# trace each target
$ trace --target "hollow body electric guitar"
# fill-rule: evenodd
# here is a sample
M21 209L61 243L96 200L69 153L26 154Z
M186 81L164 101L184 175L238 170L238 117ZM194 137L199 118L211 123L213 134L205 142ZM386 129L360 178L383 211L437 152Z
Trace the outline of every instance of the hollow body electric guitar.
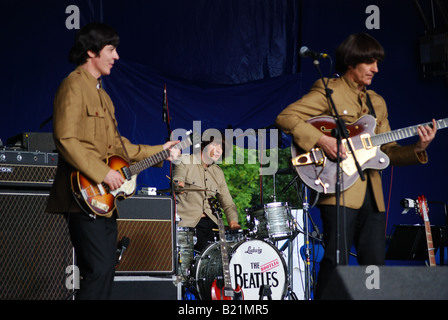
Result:
M75 198L79 205L90 215L109 216L116 207L116 201L118 197L126 199L135 193L137 176L140 172L161 162L170 156L170 150L166 149L146 158L143 160L129 165L127 161L117 155L108 156L105 160L106 164L112 169L116 170L125 178L125 182L117 189L111 191L105 183L97 184L93 182L79 171L73 171L71 174L71 187ZM172 147L181 150L191 145L191 131L187 133L187 138Z
M349 136L348 140L344 139L342 143L347 151L350 151L348 144L352 146L357 160L362 170L369 169L383 170L388 167L390 161L387 155L380 150L380 146L384 144L418 135L417 127L422 126L432 126L431 122L379 134L373 134L376 126L376 121L374 117L370 115L364 115L355 122L346 125ZM312 189L320 193L335 193L337 188L335 186L336 182L337 163L328 159L322 149L318 148L314 148L306 153L293 143L291 148L292 162L299 176L304 183ZM350 152L347 158L341 161L340 165L343 182L341 186L341 191L345 190L354 184L359 177L359 174L353 156ZM338 128L333 117L325 116L313 117L307 121L326 135L331 136L332 130ZM436 121L437 129L442 129L448 127L448 118Z
M420 215L424 222L427 245L428 255L430 268L436 266L435 253L435 251L433 243L431 227L428 212L430 211L429 210L426 198L424 195L418 197L416 210L419 215Z
M217 199L215 198L210 198L209 201L210 206L213 212L218 218L218 222L220 242L221 255L224 280L224 284L221 288L218 284L218 279L214 280L211 287L211 296L212 300L243 300L244 298L242 290L238 284L234 290L232 286L229 267L228 246L225 235L225 231L222 216L221 208Z

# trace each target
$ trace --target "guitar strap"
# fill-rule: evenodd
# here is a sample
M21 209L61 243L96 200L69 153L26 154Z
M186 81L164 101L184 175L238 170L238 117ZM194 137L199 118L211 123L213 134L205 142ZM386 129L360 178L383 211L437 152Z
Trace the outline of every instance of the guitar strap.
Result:
M376 118L376 116L375 111L370 98L369 94L366 91L366 102L369 108L370 112L370 114Z
M117 126L115 124L115 129L119 138L125 154L127 159L128 165L132 164L131 163L130 158L123 142L122 137L119 131L118 130Z
M126 149L121 135L118 129L116 120L113 116L111 112L107 103L107 100L100 97L101 104L102 102L103 104L103 99L106 106L106 108L113 123L114 123L114 127L116 132L118 136L125 154L129 165L131 164L130 158ZM101 79L98 83L98 93L101 94L102 86Z

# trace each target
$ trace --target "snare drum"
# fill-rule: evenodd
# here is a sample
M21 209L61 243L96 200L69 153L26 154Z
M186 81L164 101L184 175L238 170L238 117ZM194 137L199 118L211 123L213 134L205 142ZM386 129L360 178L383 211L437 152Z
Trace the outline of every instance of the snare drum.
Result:
M178 254L177 275L181 281L185 282L189 281L191 268L194 258L195 228L185 227L177 227L177 242Z
M297 227L287 202L275 202L260 206L254 207L250 209L246 209L247 221L247 225L253 237L259 239L270 239L275 241L294 238L297 234Z
M269 243L261 240L249 240L236 243L229 243L229 256L231 256L229 266L232 287L236 288L238 284L242 289L244 300L260 300L260 286L270 286L272 300L282 300L285 296L287 292L288 280L286 264L279 250ZM211 300L211 289L214 279L223 279L223 271L220 247L220 243L216 242L207 247L201 255L195 262L193 269L193 273L195 276L196 288L199 294L200 300Z

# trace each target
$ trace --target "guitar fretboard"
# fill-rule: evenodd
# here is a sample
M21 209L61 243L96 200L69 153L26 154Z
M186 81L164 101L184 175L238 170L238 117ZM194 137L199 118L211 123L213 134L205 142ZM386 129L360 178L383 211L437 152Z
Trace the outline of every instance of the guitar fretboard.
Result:
M223 274L224 278L225 288L231 288L230 272L229 268L228 249L228 245L226 241L225 235L225 231L223 222L222 218L218 218L218 223L220 239L221 254L223 269Z
M165 149L143 160L129 166L129 170L132 176L137 174L148 168L153 166L168 158L170 155L170 151L169 149ZM172 147L178 149L182 149L190 145L191 141L189 137L181 142Z
M432 125L432 122L422 124L408 127L391 131L384 133L375 135L371 137L372 145L377 146L382 145L391 142L396 141L414 136L418 135L417 128L421 126L428 126ZM448 118L444 118L446 119L441 119L436 121L437 129L443 129L448 127Z

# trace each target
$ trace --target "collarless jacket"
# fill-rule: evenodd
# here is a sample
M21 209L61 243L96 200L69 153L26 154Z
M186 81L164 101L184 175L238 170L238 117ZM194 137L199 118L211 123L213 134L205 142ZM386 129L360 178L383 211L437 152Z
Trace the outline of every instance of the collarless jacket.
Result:
M192 188L205 189L209 191L203 191L187 192L177 195L178 204L177 211L180 218L179 226L184 227L195 227L201 218L204 213L217 224L217 217L213 214L207 199L216 196L219 201L228 221L238 221L238 215L236 206L230 194L222 169L216 164L212 164L207 168L203 167L200 157L186 154L181 156L180 161L175 165L173 177L174 181L185 182L185 188Z
M76 205L71 190L70 175L73 170L77 170L97 184L102 182L110 169L104 161L109 155L117 155L127 159L126 154L122 146L116 127L115 111L114 106L109 96L102 87L100 79L95 79L88 71L81 67L78 67L63 80L58 89L54 101L53 126L53 136L59 155L58 168L47 205L46 211L52 213L79 212L80 208ZM122 140L131 161L139 161L162 150L162 146L133 145L128 139L122 136Z

